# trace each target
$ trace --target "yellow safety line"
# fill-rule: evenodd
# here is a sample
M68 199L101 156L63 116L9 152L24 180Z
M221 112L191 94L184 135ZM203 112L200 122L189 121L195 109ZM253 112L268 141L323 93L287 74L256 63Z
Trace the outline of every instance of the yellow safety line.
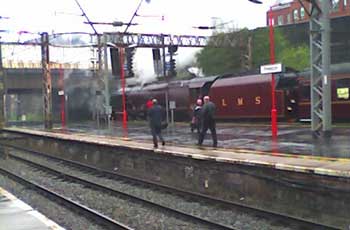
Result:
M321 156L314 156L302 154L298 155L300 154L283 153L277 152L279 153L274 153L271 151L267 152L255 150L239 148L223 148L219 150L222 150L226 152L237 152L245 154L255 154L259 155L276 156L284 157L289 158L309 159L314 160L324 161L343 162L350 162L350 159L346 158L325 157Z

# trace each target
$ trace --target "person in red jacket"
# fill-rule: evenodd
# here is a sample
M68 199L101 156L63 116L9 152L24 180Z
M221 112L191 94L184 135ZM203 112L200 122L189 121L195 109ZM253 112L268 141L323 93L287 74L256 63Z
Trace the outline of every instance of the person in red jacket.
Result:
M149 99L146 103L146 108L148 109L152 108L153 104L152 99Z
M144 113L144 117L147 121L148 119L148 115L147 117L148 112L153 106L152 98L150 98L146 101L145 106Z

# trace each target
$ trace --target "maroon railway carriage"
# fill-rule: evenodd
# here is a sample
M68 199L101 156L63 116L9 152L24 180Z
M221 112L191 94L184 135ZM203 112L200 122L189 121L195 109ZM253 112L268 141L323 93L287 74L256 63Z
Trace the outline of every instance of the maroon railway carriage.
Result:
M232 120L236 119L255 120L268 120L271 116L271 75L266 75L254 74L256 75L240 76L229 75L198 78L189 80L179 81L172 81L168 83L156 83L141 87L140 86L127 89L126 93L128 114L132 119L139 118L146 119L146 101L151 98L157 98L160 104L165 108L166 100L170 102L175 102L176 107L174 113L174 119L178 121L182 120L189 121L192 115L192 110L197 99L209 95L217 107L216 119L221 120ZM310 120L310 95L309 72L303 73L291 73L275 75L276 84L275 88L278 119L287 121ZM342 66L332 67L331 84L332 82L332 112L333 120L350 120L350 69L347 64ZM113 95L111 101L114 114L121 113L121 95L120 93Z
M218 78L211 87L209 95L212 101L216 104L217 107L216 118L226 120L235 119L267 119L271 117L271 75L250 75L250 76ZM294 86L289 86L286 88L275 89L277 113L279 119L296 119L297 114L296 101L294 89ZM282 80L276 76L276 83Z
M170 102L175 102L176 110L175 108L174 119L178 121L183 120L189 120L190 92L188 86L188 81L173 81L165 84L165 82L161 83L149 84L145 86L141 87L140 86L127 89L125 93L126 95L126 107L128 114L128 119L146 119L147 113L146 102L150 99L156 98L159 104L165 109L167 100ZM113 118L118 119L118 115L122 114L122 98L121 91L111 97L111 102L113 114Z
M128 118L133 120L142 119L142 120L146 119L147 113L146 102L150 99L157 98L157 99L161 105L165 105L165 94L168 84L166 83L160 83L158 84L152 84L144 86L136 86L125 89L126 107ZM113 119L121 119L122 111L123 111L122 104L122 93L120 89L117 93L111 96L112 116Z
M209 77L201 77L192 79L188 81L188 85L189 95L188 101L189 105L188 110L189 117L190 119L193 114L193 110L196 104L197 99L201 98L201 100L204 96L209 94L209 91L212 85L219 76L211 76Z
M218 78L212 85L209 92L212 100L217 106L217 119L225 120L236 119L247 119L251 120L266 119L270 119L271 115L271 75L249 75L251 76L234 77ZM292 73L276 75L276 84L275 88L276 98L276 105L279 120L296 121L311 121L310 106L310 72L298 73ZM334 121L350 121L350 66L346 65L333 65L331 71L331 89L332 111L332 117Z
M336 121L350 121L350 73L344 73L341 71L335 70L331 76L331 82L332 112L332 119ZM298 116L300 120L311 120L311 116L310 113L311 109L310 98L310 84L309 77L301 78L299 84L298 99L299 97L298 103L298 107L299 111Z

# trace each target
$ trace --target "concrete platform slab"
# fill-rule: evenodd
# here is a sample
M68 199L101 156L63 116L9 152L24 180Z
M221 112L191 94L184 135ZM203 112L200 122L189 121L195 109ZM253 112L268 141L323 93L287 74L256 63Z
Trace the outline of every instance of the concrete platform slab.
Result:
M48 230L52 229L59 230L63 230L65 229L50 220L40 213L36 211L31 207L15 197L4 189L0 188L0 230Z
M326 157L306 155L297 155L285 153L245 149L225 148L198 147L194 145L188 146L167 145L153 150L153 144L149 142L145 142L141 141L103 135L96 135L88 133L58 132L54 130L50 131L28 129L11 127L13 128L5 128L4 130L12 131L25 134L25 133L34 135L57 138L61 140L67 140L78 141L84 143L91 143L113 147L127 147L131 149L142 150L151 150L159 154L166 154L174 156L186 157L196 159L253 166L260 166L282 170L300 172L350 178L350 159Z

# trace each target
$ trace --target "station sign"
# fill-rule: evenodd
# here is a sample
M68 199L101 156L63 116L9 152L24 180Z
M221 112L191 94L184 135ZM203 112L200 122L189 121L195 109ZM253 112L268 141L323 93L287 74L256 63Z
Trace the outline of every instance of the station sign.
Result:
M174 101L169 101L169 108L172 110L176 109L176 102Z
M274 64L264 65L260 66L260 73L262 74L279 73L283 71L283 65L281 63L278 63Z

